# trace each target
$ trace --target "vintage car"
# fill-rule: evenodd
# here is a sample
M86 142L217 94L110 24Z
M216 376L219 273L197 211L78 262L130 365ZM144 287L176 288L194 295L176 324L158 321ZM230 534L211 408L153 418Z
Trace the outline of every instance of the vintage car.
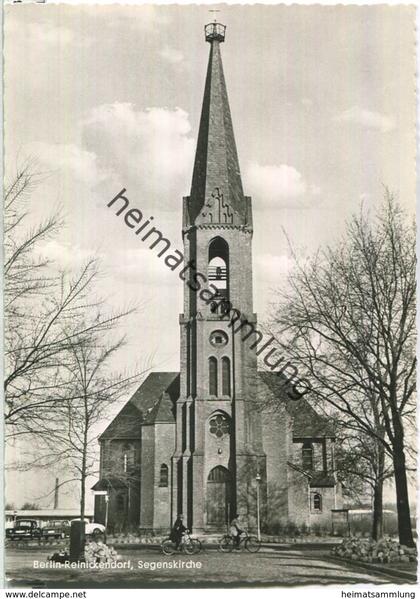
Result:
M42 537L45 539L54 538L58 539L59 538L64 538L69 535L70 526L68 521L62 521L59 520L55 521L51 521L46 523L42 528Z
M93 522L89 522L89 520L88 519L84 519L85 523L85 534L88 535L96 534L100 534L105 532L105 526L101 524ZM80 518L76 519L74 519L70 522L79 521L80 521Z
M42 532L36 520L28 519L24 519L15 521L15 526L12 528L6 528L6 538L11 540L28 539L40 539L42 536Z

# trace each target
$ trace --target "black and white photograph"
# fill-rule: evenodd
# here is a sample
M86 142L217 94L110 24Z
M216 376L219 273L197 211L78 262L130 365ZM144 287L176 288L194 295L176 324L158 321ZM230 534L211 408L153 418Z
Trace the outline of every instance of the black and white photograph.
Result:
M321 591L335 597L414 598L417 580L416 263L416 9L415 5L153 4L50 3L19 0L4 5L3 85L4 89L3 299L4 321L4 589L78 589L78 597L96 596L94 589L274 589L284 593Z

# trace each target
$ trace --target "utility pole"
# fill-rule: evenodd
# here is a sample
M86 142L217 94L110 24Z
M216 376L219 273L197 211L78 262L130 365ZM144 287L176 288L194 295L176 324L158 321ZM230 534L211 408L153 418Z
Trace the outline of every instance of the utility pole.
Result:
M258 471L256 476L257 490L257 535L258 541L261 541L260 520L260 490L261 476L259 472Z
M59 480L58 476L55 480L54 500L54 509L56 509L58 508L59 490Z

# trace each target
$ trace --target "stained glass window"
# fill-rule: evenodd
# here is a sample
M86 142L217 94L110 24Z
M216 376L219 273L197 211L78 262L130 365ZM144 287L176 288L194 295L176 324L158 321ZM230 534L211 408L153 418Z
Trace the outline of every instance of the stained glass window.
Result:
M214 434L216 437L221 438L224 434L229 434L230 430L229 421L225 416L221 414L217 414L217 415L213 417L210 421L210 433Z

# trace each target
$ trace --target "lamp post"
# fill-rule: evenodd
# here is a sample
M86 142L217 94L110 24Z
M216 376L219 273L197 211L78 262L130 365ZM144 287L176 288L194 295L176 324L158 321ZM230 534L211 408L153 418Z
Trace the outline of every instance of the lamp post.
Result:
M259 471L258 471L255 479L257 483L257 535L258 541L261 541L260 522L260 489L261 477Z
M105 540L105 545L107 541L107 533L108 519L109 499L109 495L110 494L106 493L105 498L105 524L104 522L105 528L105 534L104 532Z

